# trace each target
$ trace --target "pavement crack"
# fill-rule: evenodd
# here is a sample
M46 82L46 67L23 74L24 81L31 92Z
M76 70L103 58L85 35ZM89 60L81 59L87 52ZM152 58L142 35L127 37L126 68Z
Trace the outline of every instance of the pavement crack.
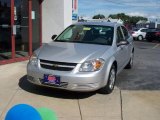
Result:
M123 105L122 97L122 93L120 89L120 99L121 111L121 120L123 120L123 108L122 103Z
M82 120L83 120L82 115L80 104L79 97L78 98L78 105L80 113L81 119Z

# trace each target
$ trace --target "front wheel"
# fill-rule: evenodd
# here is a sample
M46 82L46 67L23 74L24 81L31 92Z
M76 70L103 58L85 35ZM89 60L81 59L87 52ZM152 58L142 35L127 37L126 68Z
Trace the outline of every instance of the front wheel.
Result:
M110 70L108 81L105 87L104 87L100 89L100 93L105 94L110 94L113 90L115 85L116 77L116 69L114 65L113 64Z

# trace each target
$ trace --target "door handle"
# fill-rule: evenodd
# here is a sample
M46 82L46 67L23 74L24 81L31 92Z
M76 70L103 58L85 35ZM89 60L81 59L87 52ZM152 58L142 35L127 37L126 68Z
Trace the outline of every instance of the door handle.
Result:
M3 24L1 25L0 26L3 28L9 28L11 26L7 24Z
M16 35L17 33L16 27L17 29L16 25L13 25L12 29L13 35Z

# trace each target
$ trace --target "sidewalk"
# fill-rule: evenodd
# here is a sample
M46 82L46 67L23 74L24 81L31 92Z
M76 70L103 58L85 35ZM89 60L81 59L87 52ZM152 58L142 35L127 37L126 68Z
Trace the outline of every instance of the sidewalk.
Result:
M49 88L36 87L26 81L26 66L27 62L18 62L20 63L15 63L7 65L0 66L0 120L4 120L5 114L13 105L21 103L29 104L37 108L41 107L45 107L53 109L56 113L59 119L60 120L159 120L160 116L160 91L132 91L124 90L120 91L117 87L112 94L108 95L102 95L96 92L90 93L79 93L63 91L53 89Z

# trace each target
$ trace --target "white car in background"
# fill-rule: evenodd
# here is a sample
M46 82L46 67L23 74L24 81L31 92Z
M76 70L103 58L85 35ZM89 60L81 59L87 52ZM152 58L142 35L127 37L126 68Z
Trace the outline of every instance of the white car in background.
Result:
M147 28L141 28L139 29L137 28L133 30L132 33L133 38L134 38L141 41L142 40L144 40L146 36Z

